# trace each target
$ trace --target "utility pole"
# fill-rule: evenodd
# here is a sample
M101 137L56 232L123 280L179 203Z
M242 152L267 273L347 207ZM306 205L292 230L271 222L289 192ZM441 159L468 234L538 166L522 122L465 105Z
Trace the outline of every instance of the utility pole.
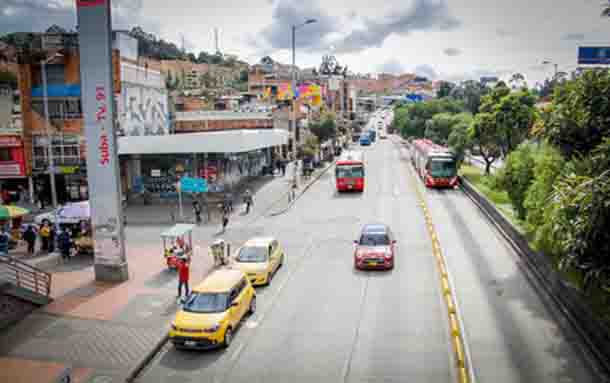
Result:
M58 205L55 175L54 155L52 145L53 139L50 134L49 127L50 121L49 121L48 98L48 92L46 70L46 60L41 60L41 70L43 90L43 102L45 122L45 130L47 138L47 157L50 181L52 204L55 209Z

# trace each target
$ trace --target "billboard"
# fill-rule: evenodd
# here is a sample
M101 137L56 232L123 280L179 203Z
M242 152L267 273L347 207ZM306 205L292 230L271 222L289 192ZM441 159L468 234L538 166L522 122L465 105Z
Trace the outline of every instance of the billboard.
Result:
M116 149L115 116L113 95L112 66L111 9L110 0L76 0L79 32L80 66L82 103L87 150L87 170L92 224L95 247L94 261L97 280L126 280L126 266L122 212L119 178L118 158ZM112 275L115 270L123 270L122 276Z
M606 65L610 64L610 47L579 47L578 54L578 64L587 65Z

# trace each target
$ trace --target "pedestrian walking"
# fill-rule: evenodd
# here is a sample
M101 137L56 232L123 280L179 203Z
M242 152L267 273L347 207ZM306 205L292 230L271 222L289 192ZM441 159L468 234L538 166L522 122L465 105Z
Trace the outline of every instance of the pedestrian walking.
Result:
M50 227L48 221L45 221L42 227L39 232L41 239L42 245L41 250L47 252L49 251L49 247Z
M201 207L198 201L196 199L193 204L194 213L196 218L196 223L199 224L202 222L201 217L201 211L202 213Z
M292 183L291 187L290 196L291 196L290 200L293 201L295 200L296 196L296 192L298 187L295 179Z
M182 300L184 302L188 297L190 292L189 289L190 267L190 263L188 259L180 259L178 262L178 269L179 277L178 290L178 294L177 298ZM185 288L185 292L184 299L182 299L182 290L183 286Z
M244 202L246 205L246 210L245 214L249 214L251 206L253 205L253 197L251 191L248 189L247 188L244 194Z
M223 202L226 208L228 213L232 213L233 211L233 196L231 192L227 192L224 194L224 198Z
M70 257L70 251L72 247L72 241L71 234L68 230L64 230L59 234L58 239L58 246L61 252L62 259L65 261L68 261Z
M8 256L8 251L9 247L10 237L5 228L3 227L0 232L0 255Z
M44 210L45 208L45 194L43 189L41 188L39 188L37 196L39 206L41 210Z
M27 252L29 255L33 255L35 250L36 234L34 230L32 225L28 225L26 230L23 235L23 239L27 244Z
M55 251L56 245L57 233L56 229L54 225L50 225L49 228L49 253L53 253Z
M227 211L223 211L222 222L222 233L224 233L229 222L229 215Z

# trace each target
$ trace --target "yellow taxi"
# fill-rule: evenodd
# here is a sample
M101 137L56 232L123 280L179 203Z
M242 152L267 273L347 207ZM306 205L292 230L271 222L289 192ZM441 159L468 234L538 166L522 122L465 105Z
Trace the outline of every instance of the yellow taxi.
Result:
M234 267L238 268L245 273L250 281L254 286L265 285L269 284L275 272L284 264L285 254L281 246L277 240L271 237L256 237L248 240L237 252L234 259Z
M169 338L176 347L183 348L197 348L204 349L218 347L228 347L232 341L234 332L244 316L256 312L256 293L245 274L239 270L229 269L220 269L209 275L202 283L195 287L172 323L169 333Z

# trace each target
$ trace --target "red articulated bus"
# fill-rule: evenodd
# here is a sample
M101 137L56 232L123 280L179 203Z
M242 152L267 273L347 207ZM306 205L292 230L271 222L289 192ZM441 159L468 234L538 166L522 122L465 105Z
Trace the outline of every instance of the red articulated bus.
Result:
M451 151L445 146L438 145L427 139L416 139L411 142L411 159L415 169L424 182L427 187L454 187L458 185L459 180L457 174L457 165L455 157Z
M365 169L363 153L358 151L346 151L336 162L335 172L336 184L337 189L339 192L348 191L358 191L363 192L365 183Z

